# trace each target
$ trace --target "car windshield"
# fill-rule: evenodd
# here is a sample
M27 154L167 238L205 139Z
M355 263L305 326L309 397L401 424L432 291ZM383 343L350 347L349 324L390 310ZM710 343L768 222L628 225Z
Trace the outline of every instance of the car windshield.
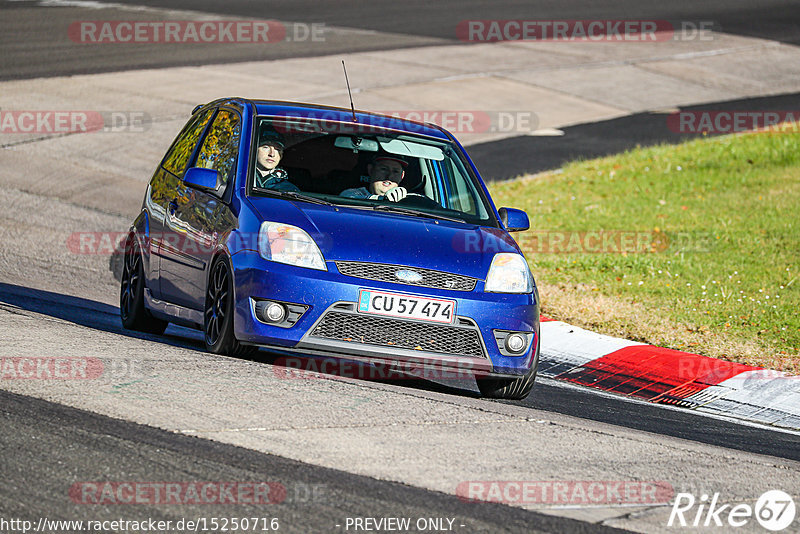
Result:
M258 117L256 126L257 146L249 182L249 194L257 196L282 196L294 199L306 199L356 208L381 210L490 226L498 225L485 192L462 158L459 148L453 143L410 133L365 125L301 118Z

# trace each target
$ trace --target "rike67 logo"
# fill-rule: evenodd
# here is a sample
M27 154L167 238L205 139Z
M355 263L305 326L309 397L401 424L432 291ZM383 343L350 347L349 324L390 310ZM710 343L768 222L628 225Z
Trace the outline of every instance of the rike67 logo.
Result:
M795 503L790 495L780 490L770 490L761 495L754 506L743 503L721 503L719 493L715 493L710 498L708 494L702 494L699 500L690 493L678 493L675 498L667 524L668 527L724 527L727 531L732 527L741 527L749 524L754 517L763 528L774 532L781 531L787 528L793 523L796 513Z

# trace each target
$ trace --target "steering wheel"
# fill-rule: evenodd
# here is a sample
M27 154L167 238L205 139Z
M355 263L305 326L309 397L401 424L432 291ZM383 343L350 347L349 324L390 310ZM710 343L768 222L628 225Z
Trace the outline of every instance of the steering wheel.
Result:
M426 208L441 209L441 206L435 201L424 195L417 193L408 193L406 197L396 203L400 205L414 206Z

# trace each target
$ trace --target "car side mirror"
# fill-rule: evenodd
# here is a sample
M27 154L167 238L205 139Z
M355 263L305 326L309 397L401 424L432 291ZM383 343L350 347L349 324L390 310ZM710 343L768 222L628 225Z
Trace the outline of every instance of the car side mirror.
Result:
M526 212L518 209L502 207L498 211L501 220L507 231L512 232L528 230L530 227L529 219Z
M183 178L183 182L188 185L197 189L208 191L217 190L219 185L219 173L217 170L198 167L192 167L186 171Z

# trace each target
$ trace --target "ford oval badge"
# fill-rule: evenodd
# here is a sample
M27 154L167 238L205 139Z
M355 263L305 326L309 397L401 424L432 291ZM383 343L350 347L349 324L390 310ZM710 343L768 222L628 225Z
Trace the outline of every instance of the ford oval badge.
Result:
M395 272L395 277L404 282L411 283L416 283L421 282L423 278L421 274L411 270L407 270L399 270Z

